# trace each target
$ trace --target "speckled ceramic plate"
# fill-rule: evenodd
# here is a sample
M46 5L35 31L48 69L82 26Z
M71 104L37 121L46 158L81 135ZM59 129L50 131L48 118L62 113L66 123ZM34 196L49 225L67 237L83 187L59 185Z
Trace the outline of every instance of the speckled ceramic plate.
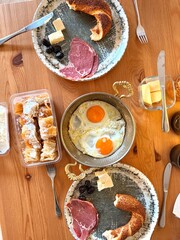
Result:
M97 188L93 194L85 195L87 196L87 200L93 203L97 210L99 215L99 222L97 227L94 232L90 235L89 239L98 240L103 239L102 234L105 230L114 229L121 226L126 224L130 219L131 216L130 213L120 210L114 207L113 203L115 199L115 195L118 193L131 195L141 202L144 206L146 210L146 217L145 222L143 226L133 237L129 237L128 239L138 240L136 239L145 240L149 240L153 232L158 219L159 211L159 204L158 200L157 195L153 186L149 180L145 175L135 168L125 164L118 163L112 167L106 168L107 172L111 175L114 185L114 187L103 190L99 192ZM79 194L78 187L84 184L85 180L91 180L92 184L96 185L96 178L94 172L101 169L90 168L86 177L82 180L73 182L67 194L65 199L64 212L68 227L74 238L77 239L77 238L73 230L72 222L72 218L70 213L66 206L67 203L73 198L78 198Z
M118 62L122 57L124 53L127 46L129 34L129 30L128 21L125 13L123 9L118 0L106 0L110 7L112 12L113 19L113 23L112 27L110 31L101 41L97 42L92 41L90 38L91 33L90 30L96 23L95 18L89 15L82 13L77 12L70 10L68 6L64 0L42 0L37 9L34 15L33 21L47 14L52 11L54 12L54 16L48 23L32 32L32 37L35 50L42 62L53 72L62 77L64 77L59 71L60 64L62 67L68 64L68 54L70 47L70 43L73 37L78 37L84 40L90 44L94 48L97 53L99 57L99 66L97 71L92 77L84 78L80 81L86 81L95 79L103 75L113 68ZM59 61L51 54L46 54L46 47L42 45L42 39L47 36L51 33L55 31L52 22L59 17L61 18L66 28L67 29L63 31L65 39L61 44L63 53L65 54L64 60Z

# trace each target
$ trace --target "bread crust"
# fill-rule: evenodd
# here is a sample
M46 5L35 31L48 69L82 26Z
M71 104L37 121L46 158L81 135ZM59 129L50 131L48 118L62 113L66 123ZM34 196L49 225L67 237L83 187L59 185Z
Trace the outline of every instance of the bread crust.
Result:
M116 194L116 199L114 203L115 206L120 209L131 212L132 214L130 221L125 225L113 230L108 230L103 233L103 236L107 238L109 240L124 240L129 236L133 236L142 226L145 220L146 213L145 212L144 206L136 199L133 197L129 195L121 194Z
M101 40L105 35L109 32L112 25L112 14L109 5L103 0L67 0L67 2L70 8L71 8L75 11L80 11L93 16L96 18L97 23L95 27L91 29L92 34L90 36L92 40L97 41Z

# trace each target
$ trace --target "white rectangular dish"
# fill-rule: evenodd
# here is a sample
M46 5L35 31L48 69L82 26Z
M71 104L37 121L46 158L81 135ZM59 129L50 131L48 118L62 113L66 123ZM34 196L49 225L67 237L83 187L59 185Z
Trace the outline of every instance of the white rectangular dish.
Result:
M0 102L0 156L4 156L8 152L10 148L9 137L9 132L8 115L8 108L6 103L4 102Z

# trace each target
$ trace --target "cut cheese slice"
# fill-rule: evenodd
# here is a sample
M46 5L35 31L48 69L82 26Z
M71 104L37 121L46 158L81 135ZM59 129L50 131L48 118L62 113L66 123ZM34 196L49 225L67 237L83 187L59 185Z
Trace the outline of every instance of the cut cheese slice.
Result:
M62 32L63 31L58 31L51 33L48 37L51 44L52 45L56 44L64 40L64 36Z
M57 31L61 31L65 29L65 27L61 19L59 18L57 18L57 19L53 21L53 24L56 30Z
M150 87L150 92L160 91L161 89L159 80L154 80L156 81L149 82L148 84Z
M104 170L102 171L96 172L95 175L98 176L99 180L97 182L98 187L98 191L100 191L104 189L113 187L114 185L112 180L108 173Z
M144 84L141 86L142 96L143 102L148 105L152 105L151 97L150 88L149 84Z
M152 91L151 96L152 103L157 103L161 101L162 100L162 96L161 91L155 91L157 92L153 92Z

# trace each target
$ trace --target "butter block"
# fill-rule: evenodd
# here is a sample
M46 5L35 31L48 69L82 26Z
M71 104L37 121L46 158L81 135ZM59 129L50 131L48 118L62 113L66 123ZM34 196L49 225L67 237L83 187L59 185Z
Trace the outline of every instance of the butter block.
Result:
M152 103L157 103L161 101L162 100L162 96L161 91L155 91L157 92L153 92L152 91L151 96Z
M58 31L54 32L49 35L48 36L49 40L51 44L52 45L56 44L64 40L64 36L62 32L63 31Z
M159 80L154 80L156 81L149 82L148 84L150 87L150 92L160 91L161 89Z
M141 86L142 96L143 102L148 105L152 105L151 95L150 90L150 85L148 84L144 84Z
M56 30L57 31L61 31L65 29L65 27L61 19L59 18L57 18L57 19L53 21L53 24Z

